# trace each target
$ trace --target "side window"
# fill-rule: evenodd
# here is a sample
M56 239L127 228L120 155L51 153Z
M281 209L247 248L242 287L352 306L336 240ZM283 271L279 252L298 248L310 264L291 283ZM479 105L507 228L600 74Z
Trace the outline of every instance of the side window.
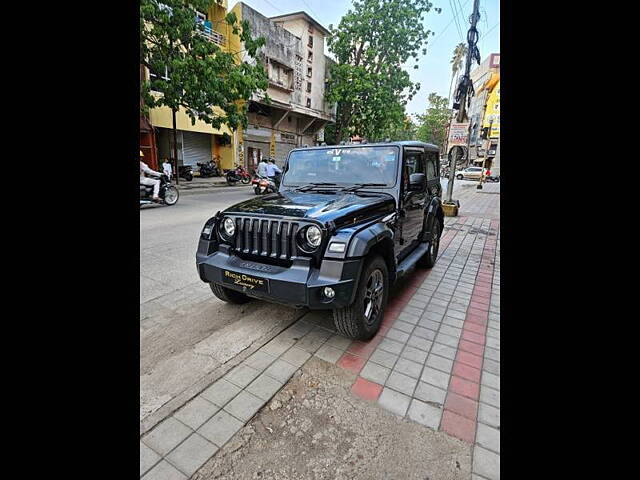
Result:
M414 173L425 173L425 165L424 152L419 151L415 150L405 150L405 164L407 168L407 175L409 176Z
M433 152L427 153L426 172L427 180L433 180L437 178L437 153Z

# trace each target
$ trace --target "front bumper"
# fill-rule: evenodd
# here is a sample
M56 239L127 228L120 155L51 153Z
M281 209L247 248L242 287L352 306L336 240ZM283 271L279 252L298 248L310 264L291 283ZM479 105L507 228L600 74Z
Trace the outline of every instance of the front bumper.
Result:
M211 249L206 245L199 245L196 263L201 280L208 283L212 282L262 300L298 307L307 307L313 309L332 309L344 307L352 304L354 300L362 263L361 259L342 261L324 259L320 269L312 267L309 259L299 258L293 261L293 265L289 268L245 260L231 253L229 246L220 244L215 252L209 253ZM224 270L269 280L269 292L261 292L223 281L223 274ZM329 301L321 294L325 286L335 289L335 297ZM200 243L208 243L202 239Z

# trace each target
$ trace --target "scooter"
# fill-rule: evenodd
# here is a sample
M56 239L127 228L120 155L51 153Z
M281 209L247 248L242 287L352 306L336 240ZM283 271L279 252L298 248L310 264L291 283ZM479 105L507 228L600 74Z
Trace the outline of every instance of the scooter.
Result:
M196 163L199 167L199 172L201 177L208 177L221 176L217 165L212 161L210 161L206 163Z
M193 167L190 165L184 165L178 167L178 173L180 178L184 178L185 180L189 182L193 180Z
M241 166L237 166L235 170L225 170L226 178L229 185L234 186L239 180L242 184L247 185L251 183L251 176L245 168Z
M276 193L277 189L275 182L271 179L267 177L258 175L256 174L251 183L254 187L254 191L256 195L259 195L271 193Z
M177 188L172 185L167 175L162 174L160 178L160 187L158 196L160 197L162 203L168 206L171 206L176 204L179 198L179 193ZM153 186L149 186L140 184L140 206L157 203L152 200L153 194Z

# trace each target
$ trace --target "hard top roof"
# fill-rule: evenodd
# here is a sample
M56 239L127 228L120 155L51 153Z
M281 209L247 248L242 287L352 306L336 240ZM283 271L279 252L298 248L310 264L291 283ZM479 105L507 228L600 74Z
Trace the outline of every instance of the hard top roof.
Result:
M365 143L356 143L341 145L327 145L304 147L298 147L292 150L302 150L334 148L364 147L369 146L388 146L392 145L408 147L425 147L430 150L434 150L439 151L439 147L433 144L423 142L419 141L393 141L391 142Z

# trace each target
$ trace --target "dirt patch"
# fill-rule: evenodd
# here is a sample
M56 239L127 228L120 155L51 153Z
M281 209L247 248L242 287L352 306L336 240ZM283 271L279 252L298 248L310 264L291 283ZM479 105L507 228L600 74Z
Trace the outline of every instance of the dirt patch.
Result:
M471 447L456 439L385 411L376 404L360 400L349 391L355 378L353 374L333 365L313 357L269 403L191 478L199 480L228 479L262 479L285 480L304 479L325 480L356 479L360 480L383 479L442 480L457 479L469 479L471 474Z

